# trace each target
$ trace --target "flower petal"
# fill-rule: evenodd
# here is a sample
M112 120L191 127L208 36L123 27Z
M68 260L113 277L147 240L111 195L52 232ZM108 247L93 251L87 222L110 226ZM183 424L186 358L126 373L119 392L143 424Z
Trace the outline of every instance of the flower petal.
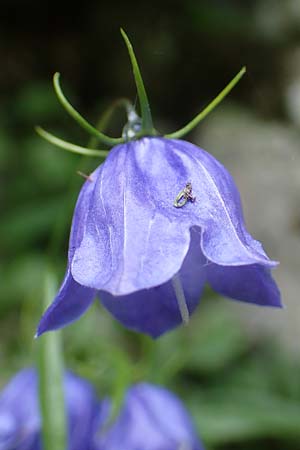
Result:
M189 226L177 220L173 220L165 210L179 216L173 205L174 198L166 199L164 193L176 179L181 168L169 166L176 162L166 146L167 141L160 139L143 139L115 147L109 154L98 177L84 234L80 247L75 253L71 269L74 279L81 284L109 292L114 295L122 295L164 283L178 272L189 247L190 235ZM172 183L169 176L173 177Z
M21 448L25 450L36 448L34 444L37 440L40 427L40 418L38 408L38 399L36 387L37 379L34 369L24 369L14 376L0 394L0 446L1 450L11 448Z
M215 291L230 298L264 306L282 307L280 293L276 284L272 277L271 277L269 269L257 264L247 266L231 267L218 266L214 264L207 265L207 280Z
M18 427L17 421L14 416L12 412L2 411L0 405L0 449L3 450L11 448L14 448L14 443L16 440L17 427Z
M66 325L75 320L84 313L94 299L95 291L80 285L73 279L70 270L70 266L75 250L79 245L83 235L86 219L89 209L91 195L95 187L94 179L96 179L98 174L101 170L101 165L96 170L84 184L80 192L74 212L71 229L68 256L68 267L61 287L53 302L46 311L42 317L38 326L36 337L47 331L58 329Z
M34 369L24 369L14 376L0 394L0 450L6 450L10 449L27 450L41 449L41 425L40 408L38 394L38 372ZM64 377L64 389L68 430L68 441L67 448L71 450L81 450L85 449L96 450L96 442L97 432L101 424L102 414L102 405L99 401L93 388L87 381L77 376L70 372L65 372Z
M105 291L100 291L99 295L103 304L115 318L128 328L145 333L155 338L182 323L182 319L172 282L170 281L164 284L127 295L121 296L113 296ZM191 246L180 271L179 276L182 284L189 313L192 314L200 300L200 298L205 281L205 262L200 247L200 233L196 230L192 230L191 235Z
M82 187L76 204L73 216L71 229L69 243L68 260L69 265L74 255L75 250L80 244L83 237L89 210L92 206L91 203L92 195L96 185L96 181L100 174L102 169L102 165L100 165L89 177L85 182Z
M58 329L72 322L81 316L86 311L93 301L95 296L95 290L79 285L73 278L69 269L68 269L61 287L52 304L51 304L43 315L39 323L36 335L35 337L38 337L45 332Z
M141 383L131 387L127 392L120 413L111 427L106 433L99 434L99 443L101 448L108 450L113 450L122 448L127 450L140 449L154 450L158 449L171 450L189 449L190 450L202 450L203 448L197 437L192 421L187 411L181 401L173 394L164 388L146 383Z
M269 267L276 266L278 262L270 261L259 242L253 239L247 231L245 227L240 198L238 191L233 179L225 167L210 154L192 144L182 141L172 141L176 152L181 153L182 163L188 170L196 201L188 206L193 209L194 219L194 225L200 225L203 232L201 245L204 254L209 260L221 265L245 265L258 263Z
M202 239L201 244L203 252L208 259L220 265L245 265L257 263L269 266L277 264L268 259L260 244L252 238L245 229L238 191L231 177L225 168L209 154L188 142L158 138L145 138L113 148L97 175L93 191L90 198L89 211L84 218L83 237L75 252L71 269L73 277L78 283L99 290L104 290L114 295L126 295L142 289L146 289L166 283L180 268L189 248L191 226L199 226L202 230ZM192 184L193 194L197 197L195 202L188 201L182 208L174 208L174 200L186 185L189 180Z
M66 400L66 404L68 413L68 449L73 450L95 450L99 448L96 443L98 430L102 424L102 403L100 403L93 387L87 380L77 376L68 370L64 377L64 388Z

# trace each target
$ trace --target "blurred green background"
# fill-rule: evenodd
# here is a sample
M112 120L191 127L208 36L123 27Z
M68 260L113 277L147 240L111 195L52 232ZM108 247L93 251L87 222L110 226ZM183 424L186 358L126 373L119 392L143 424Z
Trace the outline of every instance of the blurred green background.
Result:
M247 65L247 74L225 102L206 119L188 139L214 154L233 174L240 189L249 231L263 243L269 255L282 263L275 273L287 308L282 311L272 311L219 298L208 291L187 328L178 329L155 341L123 330L98 303L76 323L63 331L67 366L94 382L101 397L110 394L117 398L127 383L142 379L165 384L179 394L192 414L200 434L208 450L300 450L300 346L299 342L300 306L299 298L300 242L300 0L199 0L152 2L104 2L91 0L75 6L63 0L49 2L2 0L0 24L0 142L1 197L0 369L0 386L4 384L15 371L35 362L34 332L42 309L42 285L45 271L50 263L61 280L65 269L69 230L74 204L82 182L76 171L88 172L98 165L98 160L78 157L55 148L36 135L33 128L38 124L67 140L84 146L89 138L63 111L54 94L51 79L55 71L61 72L64 91L84 116L94 124L110 102L121 96L128 96L134 103L136 95L128 56L119 32L121 25L130 37L140 64L151 104L156 127L166 134L184 124L215 96L243 65ZM108 132L119 135L125 118L117 114Z

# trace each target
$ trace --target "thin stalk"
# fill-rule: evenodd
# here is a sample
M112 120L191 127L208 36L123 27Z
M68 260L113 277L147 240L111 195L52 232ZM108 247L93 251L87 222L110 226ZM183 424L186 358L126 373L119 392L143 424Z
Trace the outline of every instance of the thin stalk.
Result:
M185 126L175 132L167 134L163 137L174 139L181 138L191 131L220 103L230 92L239 81L246 72L246 67L243 67L239 72L229 83L207 107L203 110L190 122Z
M67 439L63 383L63 356L60 331L53 333L47 333L39 338L38 343L38 362L39 384L39 398L42 423L42 438L43 444L42 446L44 450L65 450L67 447ZM46 273L44 285L44 306L48 307L55 295L57 287L53 273L50 270Z
M184 292L182 284L178 273L172 277L172 285L175 292L175 294L177 301L183 324L187 325L189 322L189 312Z
M124 142L124 138L113 138L108 136L104 134L88 123L70 103L66 98L63 93L59 81L60 75L57 71L54 75L53 80L54 88L57 96L60 102L65 109L78 124L89 133L94 136L100 141L104 144L109 146L113 146Z

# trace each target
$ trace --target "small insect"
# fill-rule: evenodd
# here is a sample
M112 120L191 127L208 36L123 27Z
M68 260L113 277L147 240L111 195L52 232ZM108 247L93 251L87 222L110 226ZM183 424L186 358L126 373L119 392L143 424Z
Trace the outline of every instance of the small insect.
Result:
M187 182L186 185L183 190L182 189L176 197L173 205L177 208L183 207L187 202L188 201L195 202L196 199L197 198L192 195L192 186L191 182Z

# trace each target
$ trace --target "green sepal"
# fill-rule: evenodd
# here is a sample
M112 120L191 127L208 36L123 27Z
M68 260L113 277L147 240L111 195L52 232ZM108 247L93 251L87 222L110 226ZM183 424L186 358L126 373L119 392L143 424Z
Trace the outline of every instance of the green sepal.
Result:
M228 84L208 106L205 107L195 118L182 128L172 133L167 134L163 137L174 139L181 138L191 131L222 101L230 92L239 81L246 72L246 67L243 67L238 73Z
M140 106L142 121L142 135L155 135L156 133L153 127L153 123L152 118L150 107L147 95L144 85L140 70L134 52L132 45L128 37L122 27L120 30L123 38L127 47L131 62L137 90Z
M111 147L124 142L124 138L113 138L106 135L102 133L86 121L75 109L69 102L64 95L60 86L59 79L60 75L57 71L53 77L53 82L55 91L58 98L60 102L65 109L78 124L89 133L100 141L104 144Z
M97 157L106 157L109 152L106 150L97 150L90 148L82 147L63 140L57 137L46 131L40 127L35 127L36 132L43 138L52 144L58 147L71 152L83 155Z

